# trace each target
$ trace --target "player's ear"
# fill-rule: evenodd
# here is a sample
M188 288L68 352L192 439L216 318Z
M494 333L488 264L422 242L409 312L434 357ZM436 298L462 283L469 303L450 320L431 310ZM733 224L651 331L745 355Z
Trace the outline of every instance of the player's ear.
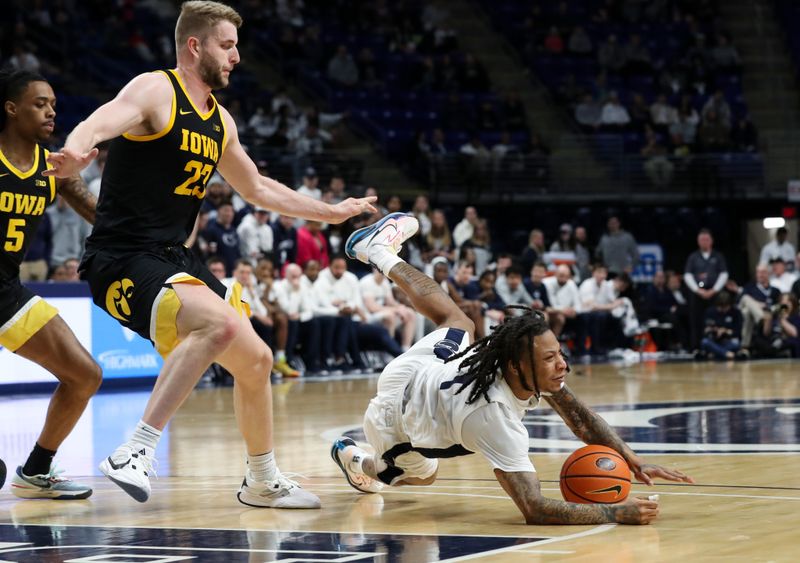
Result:
M199 56L199 48L201 44L201 40L198 37L190 36L187 41L187 46L190 51L191 55Z
M10 116L15 117L17 112L16 104L13 101L7 100L4 105L4 110L6 114Z

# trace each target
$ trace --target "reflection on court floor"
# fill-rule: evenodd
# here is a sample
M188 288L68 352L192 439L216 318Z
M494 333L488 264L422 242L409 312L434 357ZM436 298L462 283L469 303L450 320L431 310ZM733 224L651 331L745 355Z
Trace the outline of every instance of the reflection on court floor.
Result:
M182 561L205 562L264 562L281 561L372 562L414 562L435 561L475 555L515 546L528 546L549 538L528 538L482 536L389 534L285 531L151 528L75 527L0 524L0 559L13 562L58 561L73 563L170 563Z

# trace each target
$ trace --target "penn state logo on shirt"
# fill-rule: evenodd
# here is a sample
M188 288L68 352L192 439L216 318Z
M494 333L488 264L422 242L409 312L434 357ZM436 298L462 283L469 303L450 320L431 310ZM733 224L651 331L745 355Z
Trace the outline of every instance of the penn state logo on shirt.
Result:
M445 337L434 345L433 349L435 354L439 359L446 360L457 353L458 353L460 344L463 340L465 333L463 330L459 329L450 328L445 335Z
M800 399L766 399L762 400L741 400L645 403L633 405L610 405L593 407L637 453L703 454L726 453L773 453L800 452L800 442L797 430L800 426ZM575 437L558 414L534 411L526 415L523 421L530 435L529 452L570 452L585 444Z

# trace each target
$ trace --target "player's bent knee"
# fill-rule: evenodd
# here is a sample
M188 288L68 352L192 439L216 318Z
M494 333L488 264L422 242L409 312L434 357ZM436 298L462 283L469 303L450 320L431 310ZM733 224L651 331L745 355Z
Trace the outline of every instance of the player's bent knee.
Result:
M223 350L228 348L238 335L241 327L241 320L235 313L231 312L214 321L211 321L207 333L207 338L211 346L217 349Z

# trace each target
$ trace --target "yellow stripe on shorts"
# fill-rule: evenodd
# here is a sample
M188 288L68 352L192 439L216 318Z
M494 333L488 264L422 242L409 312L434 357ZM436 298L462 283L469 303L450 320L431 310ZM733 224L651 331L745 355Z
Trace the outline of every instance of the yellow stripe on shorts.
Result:
M171 288L164 287L157 296L153 306L153 312L151 316L151 338L155 344L156 350L165 360L180 342L177 333L177 327L176 318L181 306L180 300L176 292ZM235 281L226 293L226 301L242 316L248 319L251 313L248 304L242 301L242 286ZM206 285L204 282L193 276L183 273L179 273L166 280L166 284L185 283L196 285Z
M59 314L57 309L38 296L34 296L10 319L0 329L0 345L13 352L17 350L39 331L53 318Z

